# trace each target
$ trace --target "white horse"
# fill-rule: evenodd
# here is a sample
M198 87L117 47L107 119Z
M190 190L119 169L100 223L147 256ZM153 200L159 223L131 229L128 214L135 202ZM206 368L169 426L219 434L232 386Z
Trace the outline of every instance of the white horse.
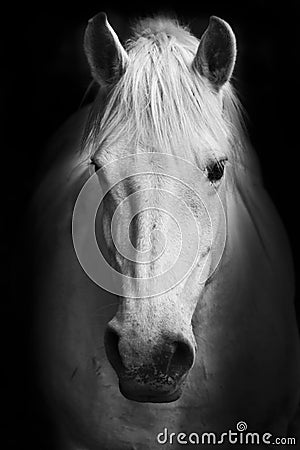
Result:
M265 438L296 436L300 388L299 341L293 301L294 287L292 262L285 231L263 186L257 162L243 129L239 104L230 81L236 58L235 36L228 24L213 16L200 42L174 20L159 17L140 21L135 28L133 37L124 48L102 12L89 22L85 36L85 49L93 77L101 89L92 107L83 109L69 120L53 141L49 169L38 190L34 201L37 243L36 262L38 307L37 330L41 379L58 428L61 448L75 450L119 450L169 448L193 447L198 438L202 448L210 448L208 434L202 442L202 433L215 433L218 438L229 430L271 434ZM79 255L89 238L89 203L98 187L110 186L97 213L95 231L99 245L112 269L99 282L88 272L95 270L96 264L85 267ZM75 219L76 237L72 236L72 214L80 193L80 202ZM223 435L223 448L230 448L229 437ZM75 251L78 232L83 246ZM260 449L264 442L254 441ZM113 288L108 293L106 282Z

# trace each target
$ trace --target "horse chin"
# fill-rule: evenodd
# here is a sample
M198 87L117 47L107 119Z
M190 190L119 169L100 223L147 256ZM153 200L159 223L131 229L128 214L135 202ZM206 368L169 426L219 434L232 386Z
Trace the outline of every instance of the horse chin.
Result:
M182 386L176 387L175 389L168 391L163 391L150 389L148 390L144 388L142 389L133 388L126 385L119 381L119 388L121 393L126 399L137 402L146 403L168 403L173 402L177 400L181 397L182 391Z

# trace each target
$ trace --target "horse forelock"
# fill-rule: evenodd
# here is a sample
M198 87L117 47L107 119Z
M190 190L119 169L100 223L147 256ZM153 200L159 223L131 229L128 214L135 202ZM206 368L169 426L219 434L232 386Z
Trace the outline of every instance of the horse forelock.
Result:
M104 146L108 149L120 148L123 153L133 152L137 149L141 151L159 151L173 154L190 159L191 155L196 156L198 160L221 156L234 156L234 160L243 158L241 153L246 141L243 128L240 104L232 86L228 83L222 88L223 106L220 106L220 99L202 76L191 66L200 41L191 34L187 28L181 26L174 20L159 17L141 20L135 27L133 37L126 44L129 61L125 72L109 95L103 112L101 109L101 89L98 97L94 103L84 135L83 149L88 156L92 156Z

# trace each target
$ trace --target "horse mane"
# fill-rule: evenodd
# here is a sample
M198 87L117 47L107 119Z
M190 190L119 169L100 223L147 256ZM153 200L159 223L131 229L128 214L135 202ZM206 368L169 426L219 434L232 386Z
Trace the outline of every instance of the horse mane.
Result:
M192 64L200 41L191 34L187 27L180 25L177 20L163 17L156 17L140 20L133 29L133 37L124 45L130 59L124 74L112 89L103 105L103 94L101 89L92 107L83 138L83 150L87 156L91 157L104 145L108 148L122 143L122 151L130 152L137 148L141 151L160 151L166 153L172 153L188 158L191 152L218 157L220 151L227 156L234 156L235 160L241 161L248 141L244 125L241 105L232 85L228 82L222 87L223 103L223 111L220 107L219 99L206 79L193 69Z

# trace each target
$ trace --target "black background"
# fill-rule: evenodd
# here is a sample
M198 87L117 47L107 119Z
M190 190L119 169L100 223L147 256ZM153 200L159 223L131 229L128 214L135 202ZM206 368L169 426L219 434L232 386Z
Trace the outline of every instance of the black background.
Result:
M22 245L28 238L24 220L27 205L33 190L37 166L43 155L43 145L62 122L78 108L90 81L90 75L82 48L83 33L88 19L101 10L106 11L110 22L122 40L129 38L129 24L135 17L170 10L189 24L193 33L199 38L206 27L210 15L217 15L230 23L237 37L238 57L234 82L249 116L248 129L261 163L266 186L280 213L289 235L297 269L299 265L298 249L298 185L299 181L298 148L299 127L296 94L299 82L296 1L275 2L254 0L247 2L217 1L217 0L193 2L185 0L182 4L161 2L131 2L120 5L113 2L89 2L22 4L12 3L1 10L1 169L1 227L2 259L3 266L1 324L3 349L1 359L4 380L1 384L1 430L0 441L6 449L50 449L52 444L52 432L36 386L31 348L32 302L29 289L30 279L26 266L30 264L30 252L24 254Z

